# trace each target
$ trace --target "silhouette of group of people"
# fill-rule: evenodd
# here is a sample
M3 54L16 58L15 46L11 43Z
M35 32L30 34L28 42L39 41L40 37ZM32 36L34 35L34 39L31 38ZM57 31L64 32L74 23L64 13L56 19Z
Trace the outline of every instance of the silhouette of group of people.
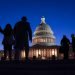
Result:
M2 43L4 47L4 59L5 61L8 55L9 52L9 60L12 60L12 47L14 44L15 54L15 58L14 56L15 60L19 60L19 59L21 55L21 50L25 50L26 55L25 59L28 60L29 46L29 39L32 43L32 31L30 25L30 23L28 22L26 17L24 15L21 19L21 21L17 22L12 30L11 24L7 24L5 28L3 30L0 26L0 31L4 36ZM61 41L61 43L60 52L64 53L64 59L68 59L68 53L70 45L70 42L68 38L67 39L66 35L64 35ZM73 34L71 35L72 39L72 43L71 44L72 44L72 48L74 53L74 58L75 56L75 35Z
M15 58L14 56L15 60L19 60L19 59L21 55L21 50L23 50L24 48L26 55L25 59L28 59L29 47L29 39L32 43L32 31L30 25L30 23L28 22L26 17L24 15L21 19L21 21L17 22L12 30L11 24L7 24L5 28L6 29L2 29L0 26L0 31L4 36L2 43L4 47L4 60L6 60L8 54L6 53L9 53L9 60L12 60L12 47L14 44L15 54Z
M61 43L60 49L60 53L64 53L64 59L68 59L68 54L70 46L72 46L72 49L74 53L74 58L75 56L75 35L73 34L71 35L72 41L72 43L70 43L70 40L65 36L67 35L64 35L60 43Z

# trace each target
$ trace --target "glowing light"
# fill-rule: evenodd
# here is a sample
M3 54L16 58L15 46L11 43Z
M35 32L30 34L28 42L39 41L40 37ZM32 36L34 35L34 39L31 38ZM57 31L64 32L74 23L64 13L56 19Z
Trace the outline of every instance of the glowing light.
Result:
M64 55L64 54L62 53L60 54L63 59Z
M45 23L45 18L44 15L41 19L41 23Z
M39 55L41 55L41 52L39 48Z
M2 55L4 56L4 52Z
M10 57L7 56L6 58L8 59Z
M40 49L38 50L37 48L36 52L36 56L38 59L39 55L41 55L41 53Z
M45 42L45 39L43 39L43 42Z
M52 55L55 55L54 49L52 49Z
M43 39L40 39L40 42L43 42Z
M57 49L55 49L55 56L57 56Z
M41 58L44 60L47 58L43 57Z
M21 53L21 58L25 58L25 51L24 49Z
M38 50L36 50L36 56L38 59Z

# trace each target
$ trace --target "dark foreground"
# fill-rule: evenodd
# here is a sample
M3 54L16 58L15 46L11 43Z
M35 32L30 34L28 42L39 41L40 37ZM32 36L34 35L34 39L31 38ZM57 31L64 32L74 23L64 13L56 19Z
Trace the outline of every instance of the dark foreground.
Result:
M75 60L42 60L44 61L38 60L29 61L31 60L27 61L9 61L11 62L7 61L0 61L0 75L62 75L60 74L67 75L75 75Z

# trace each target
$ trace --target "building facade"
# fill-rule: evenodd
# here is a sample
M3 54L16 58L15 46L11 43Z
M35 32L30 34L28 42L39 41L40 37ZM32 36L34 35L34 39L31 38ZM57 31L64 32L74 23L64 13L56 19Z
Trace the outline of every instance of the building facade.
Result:
M52 30L50 26L45 22L45 18L43 16L41 19L41 23L37 26L35 31L34 34L33 38L32 39L32 46L30 47L29 56L30 59L46 59L44 60L49 59L54 59L52 58L57 59L58 59L59 55L59 46L55 45L55 41L56 39ZM22 50L21 55L22 58L25 57L25 52L23 51Z

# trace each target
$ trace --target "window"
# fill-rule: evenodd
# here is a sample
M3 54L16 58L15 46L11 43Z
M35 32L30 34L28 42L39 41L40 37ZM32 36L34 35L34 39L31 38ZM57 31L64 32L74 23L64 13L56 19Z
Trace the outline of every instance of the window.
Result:
M57 58L57 49L55 49L55 55Z
M43 39L43 42L45 42L45 39Z
M22 50L21 53L21 58L25 58L25 50Z
M36 51L36 56L38 59L38 48Z
M41 55L41 50L39 48L39 53L37 54Z
M52 51L52 55L55 55L55 52L53 48Z

